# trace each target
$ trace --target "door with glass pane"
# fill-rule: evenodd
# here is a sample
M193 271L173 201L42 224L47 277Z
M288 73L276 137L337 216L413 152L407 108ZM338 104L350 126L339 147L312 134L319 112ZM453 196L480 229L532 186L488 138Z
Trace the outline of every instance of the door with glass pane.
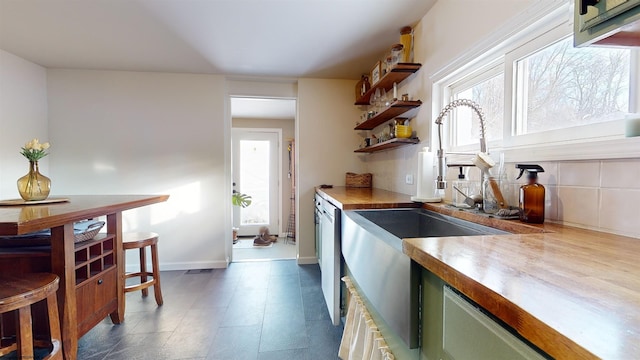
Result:
M280 133L272 130L265 130L233 128L232 133L232 170L234 186L234 190L251 196L251 204L244 208L233 206L233 226L239 228L238 235L243 236L258 235L260 226L267 226L271 234L279 234L279 159L279 143Z

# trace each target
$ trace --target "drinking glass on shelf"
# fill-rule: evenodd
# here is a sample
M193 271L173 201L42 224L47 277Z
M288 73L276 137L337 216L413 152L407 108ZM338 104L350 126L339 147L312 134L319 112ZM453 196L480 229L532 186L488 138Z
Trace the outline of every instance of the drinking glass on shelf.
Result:
M371 98L370 105L373 106L374 110L376 113L380 111L381 94L379 88L377 88Z
M380 106L382 111L383 110L390 105L390 101L385 89L383 87L381 90Z

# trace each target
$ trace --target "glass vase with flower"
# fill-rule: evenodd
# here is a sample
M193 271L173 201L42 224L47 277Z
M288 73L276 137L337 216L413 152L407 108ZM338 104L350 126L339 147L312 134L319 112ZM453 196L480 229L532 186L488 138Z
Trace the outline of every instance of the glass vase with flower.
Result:
M49 154L45 151L51 146L48 142L42 143L42 145L37 138L27 143L22 148L21 154L29 160L29 173L17 180L17 185L20 196L26 201L38 201L45 200L49 195L51 187L51 180L39 172L38 161L42 158Z

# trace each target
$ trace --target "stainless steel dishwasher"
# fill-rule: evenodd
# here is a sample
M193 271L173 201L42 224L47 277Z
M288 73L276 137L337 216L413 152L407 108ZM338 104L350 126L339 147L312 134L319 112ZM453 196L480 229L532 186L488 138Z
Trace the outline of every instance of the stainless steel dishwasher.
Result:
M338 326L341 320L340 315L340 300L341 254L340 244L341 238L341 210L323 198L321 202L320 231L320 253L321 285L324 296L333 325Z

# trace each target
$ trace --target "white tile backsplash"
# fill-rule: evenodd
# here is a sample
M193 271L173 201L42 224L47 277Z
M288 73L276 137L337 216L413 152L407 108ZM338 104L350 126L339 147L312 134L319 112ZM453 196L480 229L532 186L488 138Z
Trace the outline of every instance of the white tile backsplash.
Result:
M608 231L630 236L640 237L640 228L638 210L640 202L640 190L601 189L601 203L599 215L600 219L599 226Z
M549 214L548 218L577 226L640 238L640 227L637 209L640 202L640 182L636 179L640 171L640 159L621 159L617 160L598 160L574 162L557 162L559 184L558 189L557 218Z
M537 163L546 171L539 173L538 178L538 182L545 186L550 185L559 185L558 178L558 163L554 162L541 162Z
M558 184L562 186L575 186L598 187L600 184L600 161L581 161L579 162L562 162L558 163Z
M599 188L571 187L559 187L558 192L558 220L564 222L578 225L590 228L596 228L599 223L598 219L599 207Z
M558 188L557 186L551 186L547 185L545 188L545 219L558 220L558 205L559 201Z
M618 159L616 160L601 160L554 162L550 161L537 163L545 169L544 173L539 174L539 183L545 186L546 192L545 215L546 219L581 227L640 238L640 224L638 212L640 201L640 159ZM406 170L400 170L394 162L405 161L398 155L390 152L385 158L374 161L374 169L380 172L374 175L374 186L380 187L381 183L390 186L384 188L404 193L407 187L392 183L403 182ZM518 173L514 163L507 163L505 167L509 181L513 181L514 189L525 183L526 179L514 180ZM447 171L446 179L450 182L457 179L458 169L452 168ZM472 179L479 179L479 171L475 168L471 168ZM449 184L446 194L445 201L451 201L451 185ZM410 160L403 165L410 169L415 163ZM376 183L375 177L383 174L384 180Z
M640 189L640 182L638 177L640 174L640 159L628 159L630 160L602 161L601 182L601 187L606 188L615 188L622 189L626 188L631 189Z

